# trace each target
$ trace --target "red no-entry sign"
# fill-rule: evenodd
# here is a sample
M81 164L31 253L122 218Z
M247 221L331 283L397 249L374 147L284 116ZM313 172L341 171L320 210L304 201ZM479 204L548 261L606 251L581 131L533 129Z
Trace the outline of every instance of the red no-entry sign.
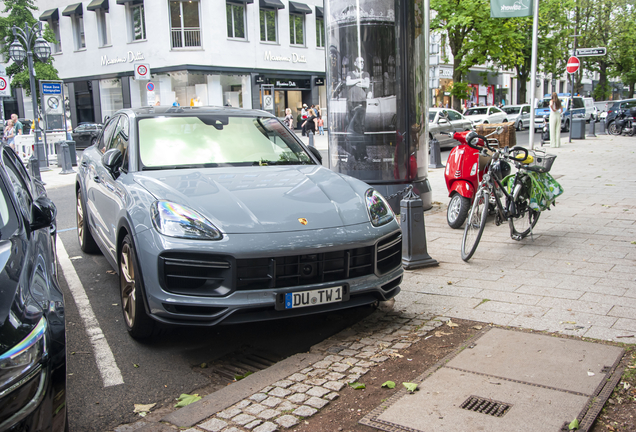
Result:
M566 69L569 74L572 74L579 70L580 65L580 61L577 57L573 56L572 56L568 59Z

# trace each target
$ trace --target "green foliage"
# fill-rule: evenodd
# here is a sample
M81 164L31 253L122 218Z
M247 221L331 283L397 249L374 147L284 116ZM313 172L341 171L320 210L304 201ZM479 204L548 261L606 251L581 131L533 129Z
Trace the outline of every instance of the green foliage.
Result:
M17 26L24 31L25 25L31 28L39 21L33 16L33 12L38 10L34 0L3 0L4 6L3 13L7 15L0 18L0 37L3 43L1 50L5 58L9 59L9 48L14 39L23 42L19 39L15 38L13 34L13 26ZM11 84L14 87L21 87L26 90L27 96L31 94L27 60L19 64L13 63L6 68L7 74L12 77ZM50 80L55 80L59 79L57 71L53 65L53 59L51 56L44 64L34 54L33 58L35 73L36 87L39 87L39 79ZM43 36L48 42L55 42L55 38L50 30L47 26ZM32 37L32 42L35 42L36 37ZM25 51L27 47L23 44Z
M390 389L396 388L394 387L396 386L395 382L391 381L385 381L387 382L383 383L381 387L386 387Z
M403 385L406 389L412 393L416 391L418 386L418 384L414 383L410 383L404 382Z
M179 408L184 407L201 399L201 397L197 394L190 395L188 394L181 394L177 400L179 402L173 406Z
M252 374L254 373L250 371L247 371L245 374L241 375L235 375L235 380L238 381L243 379Z
M362 383L356 382L348 384L354 389L357 390L361 389L365 389L366 387L366 385Z
M578 419L575 418L568 426L569 430L575 430L579 428L579 424Z

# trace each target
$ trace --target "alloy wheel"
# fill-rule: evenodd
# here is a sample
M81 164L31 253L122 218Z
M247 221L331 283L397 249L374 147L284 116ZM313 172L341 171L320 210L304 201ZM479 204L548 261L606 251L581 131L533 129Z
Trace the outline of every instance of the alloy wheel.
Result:
M133 327L135 322L136 302L135 276L132 252L132 250L128 244L124 244L121 251L120 272L120 279L122 306L124 317L129 328Z

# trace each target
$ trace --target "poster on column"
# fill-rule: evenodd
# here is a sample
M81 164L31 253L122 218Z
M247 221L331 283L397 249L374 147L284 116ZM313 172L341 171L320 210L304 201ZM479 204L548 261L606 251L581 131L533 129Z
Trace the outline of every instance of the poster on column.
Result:
M396 73L395 2L391 0L326 0L326 10L328 14L326 33L328 52L329 78L327 83L331 161L330 165L334 170L365 180L379 180L388 173L392 172L400 135L396 133Z
M532 16L533 3L532 0L490 0L491 10L491 18L502 18L523 17Z

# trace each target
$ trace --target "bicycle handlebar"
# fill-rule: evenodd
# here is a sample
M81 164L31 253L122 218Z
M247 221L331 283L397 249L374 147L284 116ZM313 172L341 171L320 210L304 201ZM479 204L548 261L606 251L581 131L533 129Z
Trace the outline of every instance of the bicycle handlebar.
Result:
M517 162L521 162L527 159L529 153L527 149L522 147L517 146L513 148L512 147L511 152L520 151L524 153L524 157L523 158L519 158L515 155L510 158Z

